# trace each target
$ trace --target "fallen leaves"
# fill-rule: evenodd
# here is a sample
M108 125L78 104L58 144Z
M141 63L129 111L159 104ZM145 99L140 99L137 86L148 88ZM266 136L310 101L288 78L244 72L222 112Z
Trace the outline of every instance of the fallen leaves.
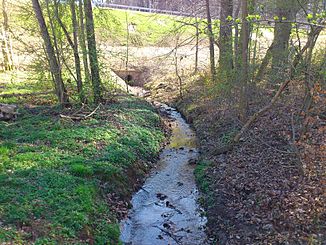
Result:
M257 120L238 146L232 151L221 156L214 156L214 150L224 143L220 140L239 127L234 108L223 106L221 101L211 102L201 106L201 113L190 112L190 116L195 119L194 124L201 141L200 144L205 157L210 159L212 163L205 173L209 182L209 190L206 195L209 204L207 208L208 220L208 232L220 244L322 244L326 239L326 193L325 189L326 157L326 131L324 114L326 99L322 90L316 89L313 108L303 115L300 111L304 92L299 83L290 88L291 93L286 94L273 110L267 113ZM251 105L252 113L267 102L257 100ZM299 139L299 134L302 123L306 126L306 130ZM293 149L293 131L295 135L295 145L298 150L298 155ZM222 111L218 110L212 112L211 108L226 108ZM298 116L298 120L293 123L293 115ZM303 170L303 175L299 168L302 164Z

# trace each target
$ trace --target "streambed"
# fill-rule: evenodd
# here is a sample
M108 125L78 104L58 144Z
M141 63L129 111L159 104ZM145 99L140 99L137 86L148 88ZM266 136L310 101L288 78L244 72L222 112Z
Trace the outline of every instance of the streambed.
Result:
M207 218L201 216L201 211L197 201L199 196L193 173L194 169L193 164L198 156L198 151L196 147L196 136L190 127L176 110L164 104L159 104L160 111L168 115L171 120L172 135L169 143L163 150L160 155L160 159L156 168L151 173L140 190L134 195L131 202L133 207L129 212L128 218L121 222L121 239L124 244L133 245L161 245L173 244L196 245L205 244L206 237L204 229Z

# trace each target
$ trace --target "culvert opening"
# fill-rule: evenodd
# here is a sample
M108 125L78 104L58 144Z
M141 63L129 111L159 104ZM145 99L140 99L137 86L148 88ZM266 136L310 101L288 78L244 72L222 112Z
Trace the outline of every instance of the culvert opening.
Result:
M133 79L132 75L128 74L125 78L125 80L128 84L131 83L132 83Z
M148 74L147 69L137 70L139 69L132 69L134 70L129 69L127 70L113 70L116 74L117 75L127 83L128 85L133 86L143 87L146 82L147 82L148 78Z

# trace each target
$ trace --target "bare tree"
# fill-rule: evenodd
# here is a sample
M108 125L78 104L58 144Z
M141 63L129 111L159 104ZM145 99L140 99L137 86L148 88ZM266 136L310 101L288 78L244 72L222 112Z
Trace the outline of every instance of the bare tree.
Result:
M93 86L94 102L99 104L102 98L101 91L101 83L99 70L99 66L97 53L96 44L93 15L92 4L91 0L84 0L84 7L86 23L87 45L88 43L88 52L90 63L91 72L92 88Z
M49 63L51 73L54 81L56 94L58 98L59 103L63 104L67 104L69 102L62 78L60 69L54 48L52 45L51 40L49 33L42 11L40 4L38 0L32 0L33 7L36 18L38 22L41 33L44 43Z
M219 46L219 51L220 49L219 58L220 73L227 75L226 79L229 80L230 73L233 67L233 59L232 36L232 18L231 20L233 13L233 0L221 0L220 19L220 23Z
M7 9L6 0L3 0L2 3L3 24L2 33L2 51L4 63L4 66L5 70L11 70L14 68L13 57L13 53L12 48L10 35L9 28L8 18Z
M212 20L210 10L210 4L209 0L206 0L206 9L207 21L207 25L209 41L210 59L210 71L213 82L216 82L216 72L215 59L214 40L214 36L212 26Z
M279 21L275 24L273 45L271 50L272 66L272 72L273 80L278 79L284 79L286 69L289 65L288 60L288 49L290 36L292 28L292 23L289 21L293 21L298 10L298 0L276 0L276 11L277 17ZM287 22L283 22L284 19Z
M79 0L79 29L78 27L79 33L79 43L82 51L83 65L85 76L85 82L88 83L90 82L90 74L88 60L88 55L86 42L85 33L84 15L83 4L83 0Z
M83 103L84 99L84 96L82 79L81 72L81 66L79 54L78 45L78 33L80 33L78 29L78 24L76 15L75 2L74 0L70 0L70 7L72 19L73 33L73 49L74 53L75 67L77 79L77 88L80 98L80 99Z
M248 56L249 34L249 24L247 19L248 15L248 0L242 0L241 4L242 14L241 40L240 48L241 50L241 76L240 105L239 104L240 112L240 120L245 121L247 117L248 103L248 92L247 94L248 86Z

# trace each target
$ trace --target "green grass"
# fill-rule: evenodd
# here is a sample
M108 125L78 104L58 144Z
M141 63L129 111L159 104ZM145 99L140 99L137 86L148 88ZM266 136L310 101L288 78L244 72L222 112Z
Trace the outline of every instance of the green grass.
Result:
M209 167L211 166L211 162L206 160L201 160L197 166L194 172L197 184L199 188L204 195L204 197L200 197L199 201L203 207L205 205L209 206L213 205L214 201L214 197L212 195L213 191L211 191L211 187L210 186L211 180L207 178L207 171L209 171Z
M50 80L44 78L44 77L40 78L33 76L24 71L14 70L16 71L12 71L0 72L0 94L4 95L7 94L28 94L44 92L53 90L52 83ZM47 94L45 95L39 95L24 97L12 97L6 98L0 97L0 103L31 104L52 104L56 99L53 94Z
M194 19L186 17L171 16L162 14L138 12L136 11L130 11L111 9L95 9L94 11L96 30L100 40L105 41L109 40L116 44L117 42L122 45L126 45L127 27L127 23L132 25L134 29L130 31L130 43L137 46L156 45L171 45L169 37L175 34L176 30L184 36L194 35L196 29L188 25L184 25L179 21L186 22L194 22Z
M123 197L129 196L132 192L132 181L126 172L141 163L150 161L158 153L163 136L161 129L160 119L148 103L134 98L128 98L102 109L103 114L95 116L91 119L76 122L60 119L59 113L67 113L67 111L61 112L57 107L40 107L27 110L21 109L18 120L13 122L0 122L0 243L9 242L16 244L34 243L39 244L86 244L92 241L96 244L118 244L119 230L115 214L111 211L105 199L105 195L110 192L114 192ZM142 165L135 172L138 177L143 175L146 167ZM106 189L99 188L105 182Z

